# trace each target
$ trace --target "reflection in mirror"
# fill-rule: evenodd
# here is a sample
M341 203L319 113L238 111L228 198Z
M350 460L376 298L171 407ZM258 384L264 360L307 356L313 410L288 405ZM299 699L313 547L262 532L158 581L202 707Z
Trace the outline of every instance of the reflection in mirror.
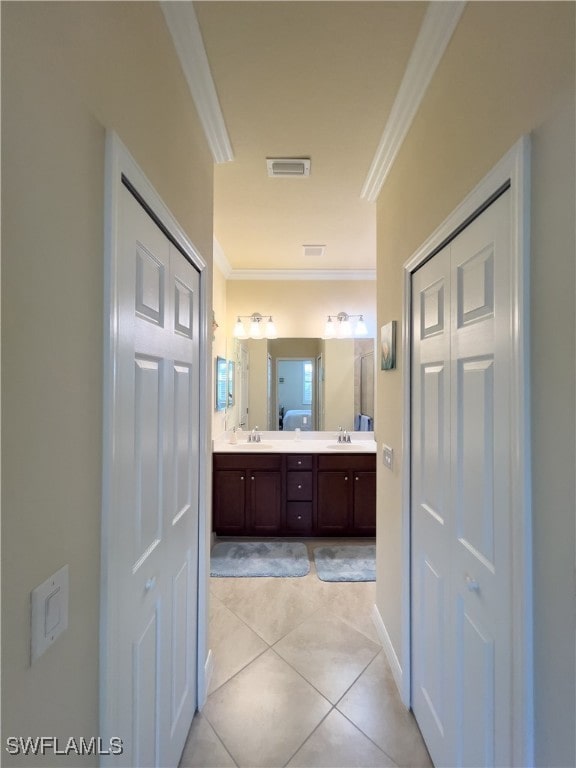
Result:
M229 408L235 405L235 365L234 361L228 361L228 379L227 377L228 384L227 405Z
M228 394L228 365L226 360L221 357L217 357L216 360L215 381L216 385L215 396L215 410L220 411L225 410L227 406Z
M345 339L291 338L268 340L235 340L234 358L236 362L236 407L231 414L231 423L250 429L257 426L261 429L278 430L335 430L340 426L351 431L373 429L374 405L374 339Z

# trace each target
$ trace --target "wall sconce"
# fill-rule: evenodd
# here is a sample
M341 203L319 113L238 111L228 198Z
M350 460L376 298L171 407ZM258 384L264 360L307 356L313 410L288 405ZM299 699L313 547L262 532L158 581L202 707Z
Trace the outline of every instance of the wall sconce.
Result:
M233 335L235 338L244 339L249 337L253 339L258 339L263 338L272 339L277 338L277 333L275 325L271 316L268 316L267 322L260 313L256 312L249 316L237 316L237 320L234 326ZM242 318L249 320L249 331L247 334Z
M325 326L324 335L324 339L337 338L349 338L357 336L363 336L367 335L367 328L362 315L350 315L345 312L341 312L336 315L329 315ZM353 326L351 320L357 318Z

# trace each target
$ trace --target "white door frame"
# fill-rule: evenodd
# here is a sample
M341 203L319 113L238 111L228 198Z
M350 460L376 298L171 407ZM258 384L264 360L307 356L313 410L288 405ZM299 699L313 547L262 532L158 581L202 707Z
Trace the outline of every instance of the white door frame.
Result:
M533 677L532 546L531 497L529 309L530 140L523 136L404 265L404 282L402 343L403 421L402 453L405 467L402 490L402 668L397 681L405 706L411 707L411 591L410 574L411 552L410 494L411 482L411 291L412 273L442 247L508 183L511 194L511 327L513 354L511 369L513 378L511 382L512 398L511 427L518 440L512 441L511 465L512 469L510 506L512 526L512 646L515 650L511 663L512 684L513 766L528 766L533 764L533 734L534 730Z
M110 626L111 595L115 585L111 582L112 567L110 547L112 503L116 493L114 467L116 455L113 426L117 411L117 372L116 368L119 316L119 302L116 268L118 257L117 237L120 195L125 178L153 213L159 223L198 270L200 282L200 383L199 439L200 445L198 539L198 618L197 699L199 709L206 700L210 662L207 645L208 606L209 530L211 495L210 437L211 369L208 365L211 333L208 315L211 286L206 263L116 134L109 130L106 139L104 293L103 463L100 610L100 683L99 698L100 732L108 737L115 734L109 704L111 685L110 657L115 638L111 636Z

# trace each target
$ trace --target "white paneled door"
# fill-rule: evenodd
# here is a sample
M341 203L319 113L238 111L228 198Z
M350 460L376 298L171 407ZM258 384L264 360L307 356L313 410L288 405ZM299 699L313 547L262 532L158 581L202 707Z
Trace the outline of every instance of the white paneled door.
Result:
M510 480L512 473L511 387L513 323L511 299L510 198L509 190L494 202L443 249L414 273L412 285L412 649L412 707L436 766L512 766L512 576Z
M115 392L112 425L114 447L113 480L113 518L109 523L111 555L110 573L115 586L110 595L110 628L116 635L109 644L109 675L107 691L109 727L123 741L125 750L118 763L130 766L177 766L197 702L196 676L197 655L199 404L199 275L128 189L122 186L118 208L117 307Z

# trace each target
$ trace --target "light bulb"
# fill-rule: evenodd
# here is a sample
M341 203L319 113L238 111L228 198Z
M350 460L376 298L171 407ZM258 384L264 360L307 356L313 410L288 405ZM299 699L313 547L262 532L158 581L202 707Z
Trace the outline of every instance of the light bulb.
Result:
M350 321L347 317L339 321L339 331L338 335L342 338L347 338L351 337L352 333L351 325Z
M236 338L246 338L245 328L239 316L233 328L233 336Z
M250 324L250 338L257 339L261 338L261 332L260 323L259 319L252 318Z
M328 339L334 337L335 333L334 324L330 316L329 316L326 323L324 331L324 338Z
M362 315L361 315L355 327L355 334L360 336L364 336L368 333L366 325Z
M271 339L277 338L277 333L276 328L271 316L270 317L266 324L266 338Z

